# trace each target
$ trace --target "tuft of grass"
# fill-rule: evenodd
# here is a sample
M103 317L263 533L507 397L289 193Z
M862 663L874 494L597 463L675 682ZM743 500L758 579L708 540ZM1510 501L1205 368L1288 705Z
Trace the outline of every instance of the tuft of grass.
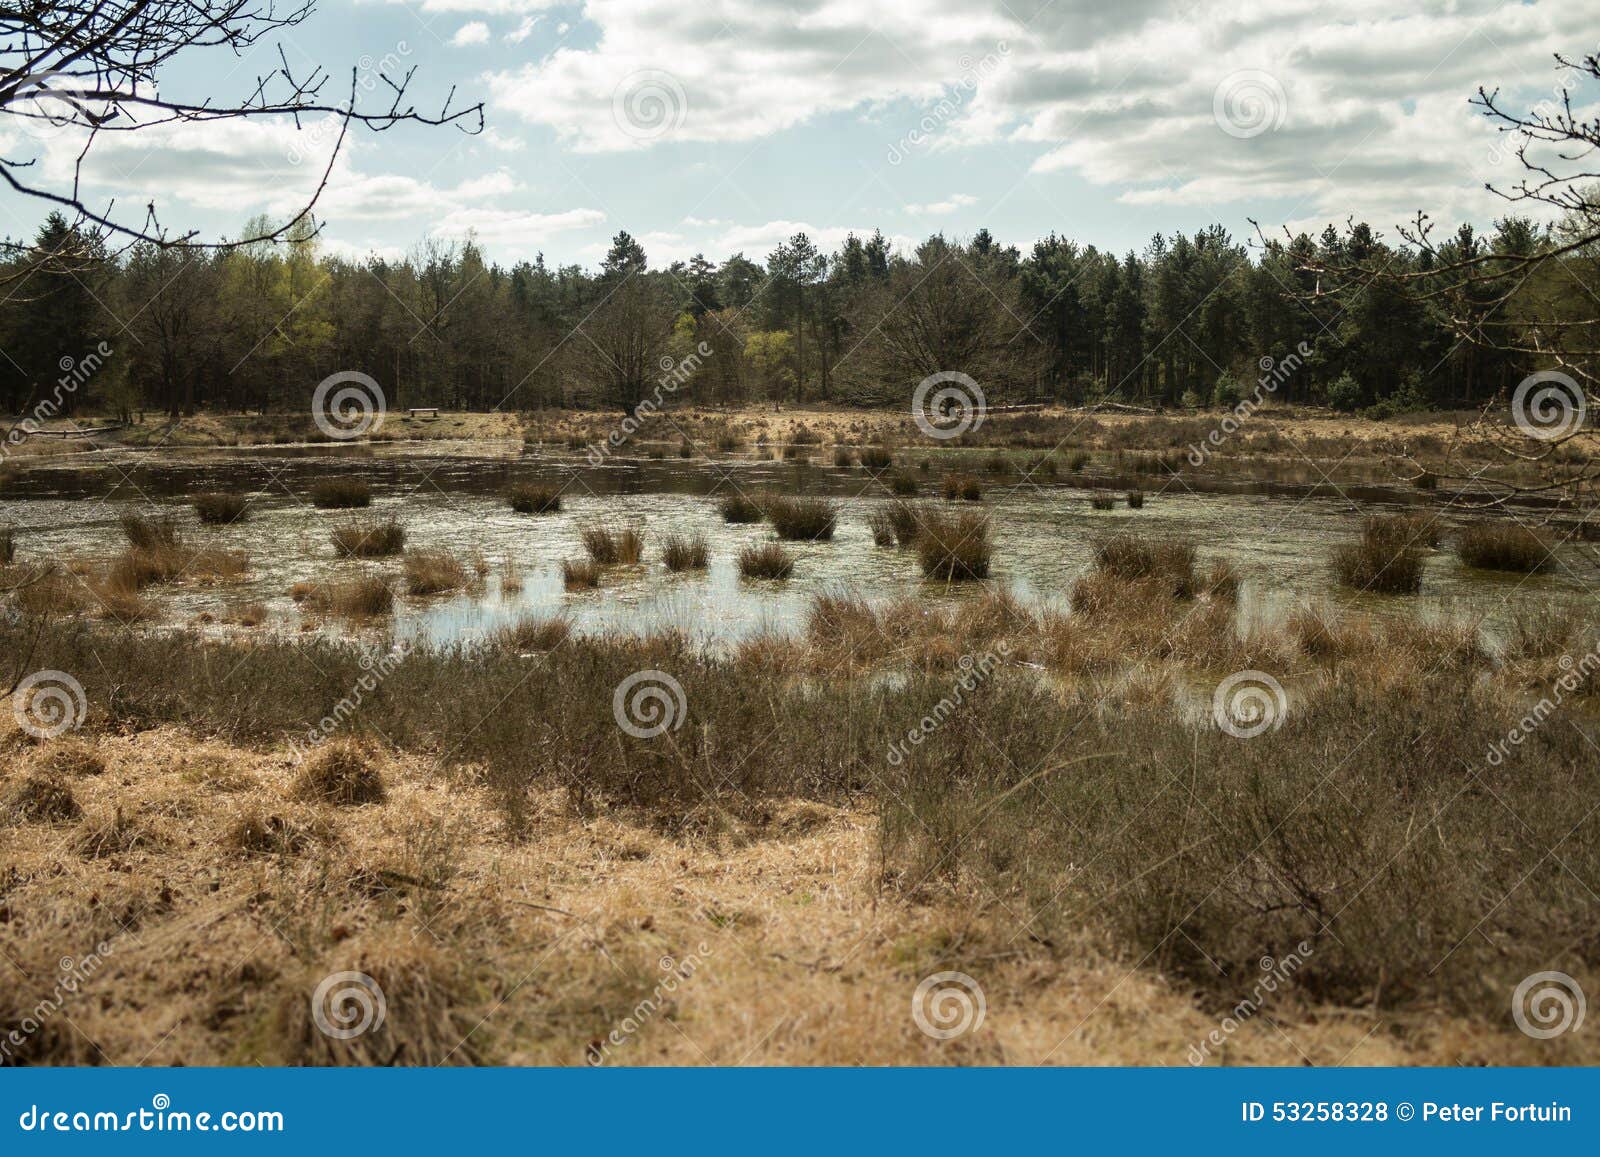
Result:
M1456 551L1462 562L1475 568L1530 574L1548 567L1551 557L1550 547L1542 535L1518 524L1507 522L1492 522L1471 525L1462 531L1456 542Z
M325 509L340 509L363 508L371 506L372 494L370 484L362 478L336 478L317 481L307 490L314 506Z
M643 556L643 539L640 531L633 527L616 528L602 525L589 525L580 531L581 540L591 559L598 565L637 565Z
M590 559L571 560L563 560L562 566L564 585L567 590L595 589L599 586L600 566Z
M1066 465L1067 472L1073 474L1081 473L1090 463L1092 457L1088 452L1080 451L1074 451L1067 456Z
M853 466L855 459L854 453L849 447L841 446L836 446L833 451L832 459L835 467L846 468Z
M946 582L976 580L988 577L992 550L989 540L989 522L986 516L974 511L963 511L955 514L933 513L922 521L917 544L920 565L925 576Z
M366 748L351 740L333 739L319 746L309 757L296 777L291 789L294 796L305 801L343 806L355 806L385 802L387 794L383 779Z
M119 520L121 528L130 546L137 550L153 552L177 548L179 541L179 533L176 520L170 516L156 517L125 513Z
M982 501L982 486L976 478L961 474L951 474L944 479L942 490L943 496L946 500Z
M248 499L242 495L218 492L195 494L191 500L200 522L207 524L227 525L242 521L247 517L249 506Z
M1396 515L1372 515L1363 519L1361 531L1363 539L1395 548L1432 548L1438 546L1440 535L1437 520L1420 514L1400 514Z
M707 569L710 550L704 535L673 534L666 537L662 544L662 556L667 569L674 572Z
M407 593L417 597L459 590L467 586L469 581L468 572L460 560L443 550L410 551L405 557L404 568Z
M1127 492L1126 496L1127 508L1136 510L1144 508L1145 494L1139 490L1132 490Z
M763 510L759 504L740 493L734 492L727 495L722 501L721 510L724 521L733 524L746 524L760 522L764 516Z
M0 525L0 566L9 566L15 562L15 528L8 525Z
M794 558L777 543L763 543L746 546L737 558L741 575L748 578L783 580L791 576L794 566Z
M111 814L92 824L86 826L74 842L74 849L81 858L90 860L125 854L138 850L158 847L162 841L150 830L126 816L121 806L116 806Z
M492 637L492 642L497 646L515 652L552 651L566 641L571 634L572 626L571 621L561 617L528 617L501 628Z
M1333 551L1332 562L1336 577L1341 584L1363 592L1401 594L1414 594L1420 591L1424 561L1423 552L1415 543L1426 538L1426 531L1405 516L1393 517L1378 516L1364 520L1361 537L1357 542L1340 545Z
M767 514L780 538L789 541L816 541L831 540L836 527L837 513L833 503L821 498L780 496L769 500L767 507Z
M884 514L892 526L896 540L902 548L914 546L920 535L924 513L919 505L903 501L889 502L884 509Z
M557 488L544 485L528 483L520 483L510 487L506 493L506 501L514 512L526 514L541 514L558 512L561 508L561 494Z
M912 476L902 472L897 472L889 478L889 486L892 493L898 496L907 497L916 495L919 490L918 481Z
M68 778L91 777L103 775L107 769L104 761L91 744L78 739L58 739L43 749L35 764L35 769L53 778Z
M388 557L403 551L407 532L397 519L391 517L386 519L356 519L335 528L331 533L331 539L337 554L342 557L367 558Z
M873 472L879 472L890 468L894 463L893 453L885 447L873 445L865 447L860 451L859 458L862 466Z
M394 602L394 592L387 580L377 576L367 576L335 583L298 583L289 591L294 601L314 609L350 618L376 617L392 613Z
M897 542L897 536L894 523L886 510L879 509L873 512L869 518L869 526L876 546L885 548L895 546Z
M1057 463L1053 455L1046 454L1040 456L1032 461L1027 468L1027 473L1034 478L1053 479L1057 476L1058 470Z
M311 832L303 825L276 814L264 815L258 810L252 809L242 814L229 828L223 839L224 845L235 852L247 855L291 855L300 851L311 842Z
M1188 540L1147 538L1131 533L1123 533L1100 539L1094 545L1095 565L1101 572L1129 582L1148 580L1156 581L1172 598L1183 599L1193 598L1196 590L1194 568L1196 547Z
M14 823L60 823L75 820L81 813L81 809L70 789L59 780L49 775L29 774L19 781L7 794L4 801L4 815Z
M1103 511L1114 509L1115 503L1114 495L1106 491L1096 490L1091 492L1089 500L1092 509Z
M1010 467L1009 459L1002 453L996 452L987 456L984 462L984 469L991 474L1001 474L1007 472Z

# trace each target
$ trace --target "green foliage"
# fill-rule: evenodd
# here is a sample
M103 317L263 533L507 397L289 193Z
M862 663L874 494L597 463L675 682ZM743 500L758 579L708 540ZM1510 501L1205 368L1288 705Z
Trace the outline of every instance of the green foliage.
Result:
M1363 388L1350 373L1346 372L1327 387L1327 403L1333 409L1341 412L1352 413L1359 409L1365 396Z

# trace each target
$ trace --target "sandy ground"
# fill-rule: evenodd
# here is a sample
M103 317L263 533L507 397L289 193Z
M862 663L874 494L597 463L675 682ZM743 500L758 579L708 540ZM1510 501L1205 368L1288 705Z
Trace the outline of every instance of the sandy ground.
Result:
M775 808L758 828L710 817L698 839L667 838L640 817L574 818L554 795L540 800L529 839L507 841L491 803L469 776L445 777L424 757L377 757L387 800L355 807L302 801L288 753L241 750L171 730L37 743L0 723L0 790L10 800L28 776L47 771L68 788L82 815L53 823L11 818L0 829L0 960L12 996L0 1019L12 1022L45 999L41 1027L24 1038L23 1054L42 1063L977 1064L1187 1064L1226 1010L1206 1010L1155 972L1102 954L1091 941L1047 947L1002 931L1014 925L994 900L957 891L910 899L880 884L872 814L796 801ZM1595 1063L1594 1033L1536 1042L1503 1025L1414 1012L1401 1016L1297 1005L1289 992L1237 1027L1207 1064L1358 1064ZM383 994L384 1021L346 1042L319 1032L310 1008L319 983L346 972L364 973ZM942 970L966 973L982 993L984 1016L959 1035L939 1040L919 1029L912 1006L920 981ZM301 838L292 853L240 850L241 817ZM922 1005L934 1028L941 1008L963 1024L958 1004ZM90 975L62 998L60 979L93 966Z

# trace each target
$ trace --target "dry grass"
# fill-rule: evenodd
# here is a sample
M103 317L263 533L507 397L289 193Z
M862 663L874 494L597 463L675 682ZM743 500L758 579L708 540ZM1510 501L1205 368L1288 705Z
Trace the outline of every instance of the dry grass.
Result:
M785 580L791 576L795 565L795 559L777 543L748 544L738 555L739 574L747 578Z
M1364 521L1361 540L1334 548L1332 559L1335 575L1341 584L1360 591L1374 593L1414 594L1420 591L1425 557L1416 543L1426 540L1427 531L1405 517L1392 518L1369 518Z
M945 478L942 485L942 496L947 500L981 501L983 492L982 485L978 480L968 475L960 474L952 474Z
M1186 540L1149 538L1126 532L1100 539L1093 545L1097 569L1127 582L1148 581L1157 584L1170 598L1185 599L1193 597L1197 587L1195 575L1195 544Z
M405 528L396 518L390 517L385 519L354 519L335 528L330 536L336 552L341 557L368 558L386 557L398 554L404 549L406 538Z
M426 596L460 590L468 586L470 579L467 569L454 555L442 550L415 550L407 553L404 562L404 575L407 593L414 596Z
M382 616L392 613L394 605L394 591L387 579L380 576L366 576L353 579L323 583L298 583L289 592L294 601L310 608L354 619Z
M598 588L601 569L599 564L589 559L573 560L563 560L562 567L564 586L568 591L576 590L593 589Z
M1456 551L1464 564L1477 568L1518 573L1536 573L1548 566L1552 560L1550 546L1541 534L1515 523L1497 522L1493 523L1476 523L1464 529L1457 538Z
M643 534L635 527L614 527L602 525L590 525L581 529L580 538L592 561L599 566L622 565L637 565L643 557Z
M1145 500L1145 496L1143 492L1138 490L1132 490L1127 492L1126 497L1126 502L1129 509L1138 510L1143 508Z
M762 521L764 513L760 505L740 492L733 492L724 497L721 504L721 511L724 521L733 524L750 524Z
M371 485L362 478L334 478L313 483L307 491L312 502L318 508L335 509L364 508L370 506L372 499Z
M506 494L507 503L513 511L526 514L542 514L559 512L562 503L560 490L551 486L527 483L510 486Z
M1108 492L1096 490L1091 492L1089 500L1091 508L1095 510L1105 511L1115 509L1115 496Z
M216 492L196 494L191 500L200 522L208 524L227 525L242 521L248 516L249 500L245 495Z
M528 617L501 628L491 636L491 644L518 653L555 650L570 637L573 628L570 620L560 617Z
M707 569L709 557L709 548L704 535L670 534L662 542L662 559L669 571L678 572Z
M989 540L989 520L983 515L972 510L952 514L934 513L923 519L917 541L920 567L927 578L945 582L985 579L989 573L992 550Z
M291 790L296 798L309 802L346 806L383 803L388 798L383 779L370 752L355 741L332 739L318 746L306 761L295 778Z
M53 824L71 822L81 814L81 809L70 788L58 778L45 774L34 773L25 776L10 787L0 805L0 816L12 823L32 823Z
M822 541L831 540L836 529L837 511L833 502L823 498L780 496L768 500L766 513L780 539L791 541Z
M11 566L15 561L15 528L8 525L0 525L0 566Z

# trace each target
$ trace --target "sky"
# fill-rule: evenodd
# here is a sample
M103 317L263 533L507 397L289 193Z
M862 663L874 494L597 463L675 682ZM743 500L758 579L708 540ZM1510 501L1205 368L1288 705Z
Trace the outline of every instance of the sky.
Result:
M354 68L362 107L383 106L383 80L416 67L411 92L418 109L436 108L453 86L457 106L482 100L487 129L475 137L450 126L351 133L317 209L329 252L401 256L428 238L454 243L472 232L493 260L596 264L619 229L635 234L656 266L693 255L766 257L779 241L803 229L825 248L878 227L902 249L935 231L966 238L982 227L1024 250L1051 231L1119 252L1143 248L1153 235L1220 223L1244 240L1252 217L1274 233L1364 218L1387 233L1422 209L1439 221L1487 224L1511 208L1482 186L1513 183L1520 171L1501 134L1467 101L1481 84L1527 104L1554 98L1562 81L1551 54L1577 57L1600 49L1600 0L1424 0L1420 3L1306 0L1159 3L1148 0L708 0L322 0L308 20L242 56L199 52L161 76L164 97L241 99L283 53L296 70L328 69L330 98L344 97ZM295 212L325 169L335 136L327 123L255 120L99 137L84 167L87 193L131 207L155 198L164 223L235 235L251 215ZM77 147L69 132L36 140L0 130L0 156L36 155L40 177L67 179ZM0 194L0 232L31 235L48 207ZM1580 89L1577 100L1594 114L1597 93Z

